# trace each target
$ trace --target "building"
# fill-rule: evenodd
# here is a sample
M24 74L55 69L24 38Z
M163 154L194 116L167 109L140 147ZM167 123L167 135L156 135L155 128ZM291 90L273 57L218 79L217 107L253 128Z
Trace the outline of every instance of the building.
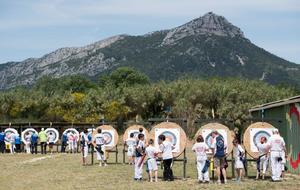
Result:
M287 166L289 171L292 173L300 174L300 96L296 96L290 98L264 104L260 105L254 107L249 110L253 118L260 120L265 121L271 124L275 127L279 129L280 133L285 140L288 153L288 157L286 166Z

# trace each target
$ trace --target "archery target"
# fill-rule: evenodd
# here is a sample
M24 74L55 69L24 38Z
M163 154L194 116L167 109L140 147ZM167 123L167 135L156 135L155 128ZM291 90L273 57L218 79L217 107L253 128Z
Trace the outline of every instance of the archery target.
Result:
M254 128L250 129L250 136L251 142L250 140L251 151L254 152L259 152L257 148L258 143L259 144L262 137L266 137L267 141L268 141L268 140L272 134L272 130L274 129L271 128Z
M118 136L117 132L112 126L108 125L104 125L97 127L93 132L92 134L93 138L99 132L97 132L99 128L102 129L102 133L104 136L104 140L105 138L106 144L104 146L106 150L110 150L112 149L117 145L118 141ZM95 145L93 141L94 147Z
M18 131L16 129L12 128L7 128L7 130L6 128L4 132L5 134L5 138L10 139L12 134L19 135Z
M271 124L264 122L257 122L252 124L246 129L246 130L243 137L244 145L247 152L250 156L254 158L258 158L259 154L258 150L256 146L256 145L260 143L260 139L263 137L267 137L267 141L271 135L274 128Z
M145 139L146 143L149 135L149 134L147 130L148 129L146 129L141 125L133 125L129 127L128 127L124 133L123 136L123 140L126 141L129 137L130 139L130 134L133 133L134 135L134 137L132 137L137 139L138 137L139 132L139 128L143 128L143 130L142 134L146 135L145 136Z
M70 136L68 135L72 135L71 134L75 136L78 142L79 140L79 132L74 128L70 128L66 129L63 133L63 134L67 134L68 138Z
M6 130L5 128L4 134L5 132L5 137L8 137L9 138L12 133L16 134L17 136L18 132L16 129L12 128L7 128Z
M197 132L195 136L195 138L196 140L199 135L203 135L202 136L206 145L209 150L207 152L208 154L212 154L212 150L211 150L214 140L212 137L212 133L213 131L217 131L222 138L223 136L224 142L227 146L227 153L231 153L231 152L233 149L232 141L234 137L233 133L230 131L228 127L219 123L208 123L200 128Z
M153 127L153 128L150 133L150 135L154 140L154 144L156 148L159 148L158 140L158 136L163 134L164 135L166 136L166 140L171 142L174 146L175 147L172 152L174 157L178 157L184 151L186 147L186 135L184 131L180 126L175 123L171 122L163 122Z
M31 128L28 128L24 130L21 134L21 138L22 142L26 142L26 138L25 137L29 134L31 138L32 133L33 134L34 133L38 135L38 133L35 129Z
M113 146L114 140L114 131L110 130L103 130L102 133L104 137L105 143L106 141L105 146Z
M54 143L56 143L59 139L59 132L54 128L47 128L45 131L48 137L49 136L51 131L54 136L54 140L55 138Z
M211 150L213 142L214 142L214 139L212 137L212 133L214 130L218 131L219 134L222 138L223 136L224 142L227 146L229 142L228 143L227 133L225 129L203 129L202 131L202 135L204 139L204 141L206 145L210 150L209 149L208 153L212 153L212 150Z

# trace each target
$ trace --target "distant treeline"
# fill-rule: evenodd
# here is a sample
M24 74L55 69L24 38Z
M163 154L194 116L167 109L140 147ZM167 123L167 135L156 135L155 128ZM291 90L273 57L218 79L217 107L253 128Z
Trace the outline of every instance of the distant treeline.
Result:
M56 122L60 121L73 122L97 122L102 118L108 121L126 121L138 119L143 120L155 117L159 118L164 117L168 114L172 117L188 118L188 128L193 132L193 125L196 118L221 118L232 120L236 126L242 125L249 117L249 110L252 106L296 95L297 91L291 88L287 87L272 86L263 82L238 79L225 79L221 78L199 79L184 78L171 82L166 82L150 83L147 76L131 68L124 67L116 70L109 74L100 77L97 82L93 82L82 76L68 76L57 79L49 77L42 77L32 88L19 87L6 91L0 92L0 122L28 122L47 121Z

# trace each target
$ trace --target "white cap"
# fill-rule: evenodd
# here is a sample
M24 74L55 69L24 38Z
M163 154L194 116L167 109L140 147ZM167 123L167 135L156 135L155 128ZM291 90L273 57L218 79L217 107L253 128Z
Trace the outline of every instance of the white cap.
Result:
M279 133L278 129L274 128L276 129L273 129L272 133L273 131L273 134L275 134Z
M40 129L43 131L44 131L44 128Z

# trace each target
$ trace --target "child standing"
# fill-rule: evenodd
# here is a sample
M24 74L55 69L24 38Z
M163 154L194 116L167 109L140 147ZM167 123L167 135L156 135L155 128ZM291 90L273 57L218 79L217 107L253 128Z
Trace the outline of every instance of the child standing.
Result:
M259 156L257 162L257 172L256 179L258 180L260 176L264 179L268 164L269 160L268 151L267 141L266 137L262 137L260 140L260 143L257 144L257 147L259 152Z
M173 172L171 167L173 160L173 156L172 151L174 148L174 146L170 143L172 142L166 141L165 135L159 135L158 138L158 142L160 151L162 154L163 164L164 168L163 175L165 181L174 181Z
M234 139L233 141L235 156L234 154L235 164L235 168L237 175L237 182L240 182L243 175L244 163L243 164L244 156L245 152L241 145L239 143L237 139Z
M143 164L145 156L144 151L145 153L145 151L144 134L140 133L138 136L138 141L136 149L135 166L135 174L134 179L137 180L142 180Z
M193 146L192 148L193 152L195 152L197 158L197 162L198 180L199 182L208 183L209 183L209 170L208 172L209 165L209 161L207 160L207 156L206 151L208 151L208 150L205 143L203 138L202 135L199 135L196 140L196 142Z
M51 131L48 136L47 142L48 140L50 154L54 153L53 152L53 146L55 141L55 137L53 133Z
M93 140L96 145L97 159L98 161L99 159L99 166L102 166L103 163L101 162L104 162L104 166L107 166L104 150L104 146L106 142L105 141L104 135L102 134L102 130L100 129L98 129L98 133L94 136L94 140Z
M127 149L128 162L131 166L131 164L134 164L134 159L136 144L137 141L136 140L134 137L134 133L131 133L129 138L125 141L125 143L128 148Z
M17 134L15 139L16 151L18 153L22 152L21 151L21 140L19 134Z
M85 166L86 164L86 159L88 155L88 140L87 133L88 133L87 129L84 129L82 133L81 131L80 138L81 151L82 155L82 165Z
M32 133L30 132L29 132L24 135L24 139L25 149L27 154L30 154L31 140Z
M147 164L149 172L150 182L153 182L153 173L154 171L155 181L156 183L157 181L157 172L158 168L157 166L156 157L158 152L157 151L153 145L154 143L153 139L150 139L148 143L149 144L147 148L145 149L145 153L146 153L148 158L147 160Z

